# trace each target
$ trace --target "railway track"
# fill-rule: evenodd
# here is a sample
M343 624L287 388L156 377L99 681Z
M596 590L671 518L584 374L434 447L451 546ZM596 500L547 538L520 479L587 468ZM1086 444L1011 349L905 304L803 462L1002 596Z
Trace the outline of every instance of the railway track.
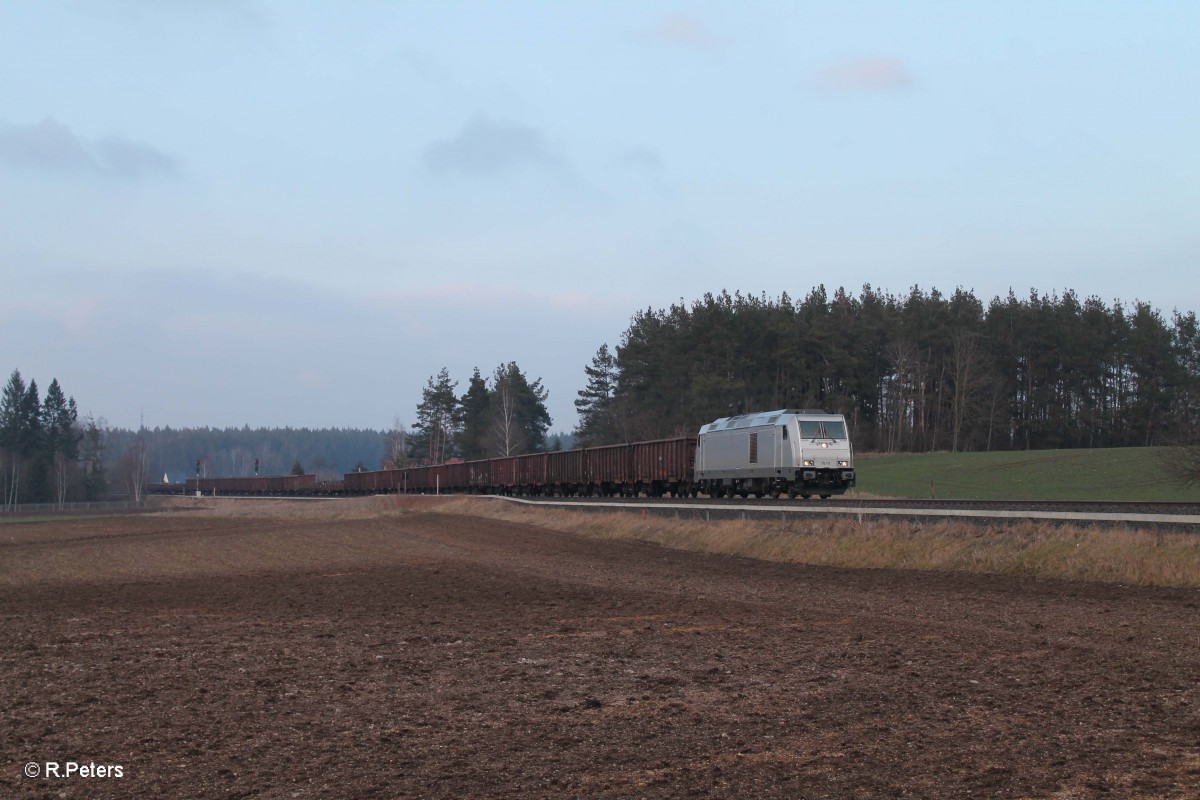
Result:
M820 501L660 498L502 498L524 504L610 511L644 510L648 513L713 518L746 518L781 515L785 518L789 515L924 518L953 518L983 522L1002 520L1038 520L1092 524L1184 527L1200 531L1200 503L1156 502L920 500L870 499L845 498Z

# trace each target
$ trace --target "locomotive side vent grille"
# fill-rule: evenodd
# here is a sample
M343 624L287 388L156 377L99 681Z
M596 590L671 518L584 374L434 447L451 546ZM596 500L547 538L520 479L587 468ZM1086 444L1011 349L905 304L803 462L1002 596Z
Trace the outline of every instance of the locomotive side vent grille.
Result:
M751 433L749 436L749 463L754 464L758 462L758 433Z

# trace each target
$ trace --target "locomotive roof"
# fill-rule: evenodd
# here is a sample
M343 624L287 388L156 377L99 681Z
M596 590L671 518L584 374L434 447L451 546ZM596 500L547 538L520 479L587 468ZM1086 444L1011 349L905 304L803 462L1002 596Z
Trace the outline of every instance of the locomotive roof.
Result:
M833 419L843 419L842 415L833 413L818 409L781 409L779 410L740 415L718 419L702 427L703 433L720 429L732 429L776 424L784 417L796 417L817 418L822 420Z

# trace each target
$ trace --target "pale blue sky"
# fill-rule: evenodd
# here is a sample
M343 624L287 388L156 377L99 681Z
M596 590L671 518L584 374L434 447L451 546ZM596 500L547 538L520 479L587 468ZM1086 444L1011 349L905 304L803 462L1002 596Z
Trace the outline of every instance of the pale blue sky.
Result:
M1109 301L1147 300L1166 312L1200 310L1200 101L1200 6L1192 3L497 2L255 2L251 0L80 0L0 3L0 369L18 368L43 383L56 376L84 408L119 425L200 425L389 426L396 415L409 425L425 379L446 365L464 390L471 370L513 360L548 386L555 429L571 429L584 368L602 342L616 346L634 311L723 290L802 296L819 283L856 292L865 283L903 295L911 286L974 289L979 296L1071 289Z

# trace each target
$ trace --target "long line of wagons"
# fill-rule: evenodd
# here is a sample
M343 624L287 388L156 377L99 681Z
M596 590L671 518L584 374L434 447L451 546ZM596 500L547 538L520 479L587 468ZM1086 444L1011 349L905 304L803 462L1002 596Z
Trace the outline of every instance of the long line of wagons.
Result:
M703 493L710 497L735 496L807 497L840 494L856 484L852 449L843 416L815 410L782 410L722 418L703 426L697 435L633 443L519 455L406 468L349 472L339 481L320 482L315 475L189 479L186 493L285 495L416 493L467 493L524 496L693 496Z

